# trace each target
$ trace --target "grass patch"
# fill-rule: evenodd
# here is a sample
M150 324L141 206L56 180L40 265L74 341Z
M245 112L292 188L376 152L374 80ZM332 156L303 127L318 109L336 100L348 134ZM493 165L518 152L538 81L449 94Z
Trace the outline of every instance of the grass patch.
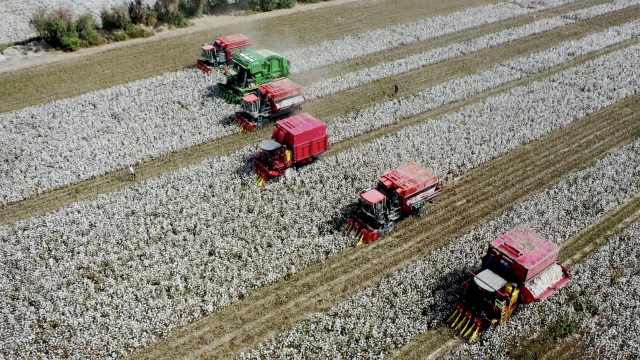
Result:
M579 325L576 319L564 317L551 323L545 327L541 334L537 337L526 341L515 349L509 352L509 357L513 359L526 360L537 360L548 354L550 350L555 348L557 343L577 333Z

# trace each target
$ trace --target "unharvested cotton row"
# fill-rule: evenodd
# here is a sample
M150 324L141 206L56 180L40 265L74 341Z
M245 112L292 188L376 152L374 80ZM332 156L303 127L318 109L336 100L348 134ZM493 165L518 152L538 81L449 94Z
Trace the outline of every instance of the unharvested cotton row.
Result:
M0 115L0 146L7 149L5 162L0 163L0 204L20 200L41 192L93 177L130 164L237 132L239 128L229 124L227 117L236 109L213 96L214 90L212 81L192 71L180 71L55 102ZM454 32L461 26L467 28L478 24L497 21L531 11L512 5L501 4L480 7L424 20L410 25L400 25L379 30L391 36L403 36L403 43L421 40L433 36ZM348 53L354 47L365 49L367 54L378 50L380 46L398 46L384 41L370 42L367 37L380 35L376 32L348 36L330 43L345 54L339 58L360 56L358 52ZM320 56L312 55L314 47L298 49L292 56L293 64L313 58L317 66L326 65L336 61L335 54L325 53Z
M454 292L460 290L467 269L472 270L480 266L481 258L492 240L502 233L516 226L527 226L560 246L582 229L596 222L606 213L640 191L640 140L616 151L589 168L566 176L549 189L532 195L487 223L477 226L464 236L399 270L372 286L359 291L345 301L337 304L324 313L312 314L291 329L272 338L254 349L239 355L239 359L268 358L314 357L329 353L344 358L381 358L415 340L420 334L447 325L443 323L459 300ZM542 325L528 322L522 326L510 325L493 334L486 334L481 345L471 347L464 354L456 353L454 358L464 358L471 352L474 358L481 358L483 354L507 354L511 339L525 336L540 329ZM537 307L528 306L520 309L513 323L518 324L523 317L539 318ZM557 318L567 311L560 300L555 308Z
M353 240L342 235L335 222L361 189L373 183L380 173L405 161L414 160L435 168L438 174L458 174L633 93L638 88L640 48L634 47L617 52L544 81L516 89L430 123L414 127L324 159L303 169L294 178L269 184L265 190L254 188L252 179L243 177L244 154L251 152L252 147L234 156L212 159L194 167L167 174L119 192L99 196L95 201L74 204L53 214L30 219L0 230L0 257L2 261L0 303L7 317L0 338L8 340L2 354L11 357L18 352L28 357L61 357L64 351L89 357L119 356L167 334L175 328L234 301L248 292L332 255L351 245ZM54 354L44 342L60 344Z

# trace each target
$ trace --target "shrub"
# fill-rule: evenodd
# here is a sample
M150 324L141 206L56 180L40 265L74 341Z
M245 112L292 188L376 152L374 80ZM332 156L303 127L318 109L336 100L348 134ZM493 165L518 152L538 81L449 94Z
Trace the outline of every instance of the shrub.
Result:
M144 4L142 0L136 0L129 3L128 9L129 17L132 23L137 24L146 24L147 16L147 11L148 7Z
M124 7L113 7L110 9L104 9L101 13L102 26L104 30L110 31L115 30L124 30L131 22L129 15L128 9Z
M81 46L81 41L77 33L73 32L69 32L62 36L60 40L60 47L65 50L71 51L75 51L79 49Z
M139 25L130 24L125 30L126 34L129 38L137 38L148 37L154 34L141 26Z
M296 2L295 0L250 0L249 6L255 10L268 12L277 9L286 8L290 8L294 6Z
M206 0L205 2L204 0L204 5L203 12L209 14L215 13L216 11L220 10L229 5L228 1L222 0Z
M81 47L86 47L99 45L104 43L105 41L104 37L98 32L97 25L93 16L89 15L83 15L76 21L75 26L76 31L81 42Z
M128 38L127 34L124 31L120 30L116 30L111 34L111 38L112 40L117 42L127 40Z
M175 26L180 27L186 26L188 24L184 16L179 9L179 0L159 0L155 3L154 8L158 21L166 24Z
M52 18L50 13L44 8L38 8L34 13L31 18L30 23L35 29L39 37L46 39L47 37L47 25L48 21Z
M186 17L194 17L201 16L203 13L205 4L205 0L180 0L179 5L179 10L182 15Z
M155 13L152 13L148 12L145 20L145 24L150 27L154 27L156 26L158 21Z
M291 8L296 5L296 0L279 0L277 6L279 8Z
M58 48L62 46L62 40L72 29L72 24L68 23L66 20L53 16L46 22L45 29L45 34L44 39L52 46Z

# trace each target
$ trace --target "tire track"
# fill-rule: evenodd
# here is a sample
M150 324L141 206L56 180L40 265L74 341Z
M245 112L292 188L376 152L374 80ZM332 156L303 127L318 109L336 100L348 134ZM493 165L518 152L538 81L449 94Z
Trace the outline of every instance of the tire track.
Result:
M548 186L565 173L587 166L610 150L636 138L640 131L639 116L629 109L638 107L636 98L632 98L557 132L553 135L497 160L495 166L484 166L447 192L448 196L435 206L433 213L426 219L407 223L388 239L358 251L348 251L322 265L313 266L285 282L259 290L240 303L233 305L210 317L194 323L177 332L176 336L138 354L135 358L163 358L192 356L217 358L229 356L266 338L275 332L291 326L310 312L322 311L359 288L363 287L408 262L450 241L458 234L492 214L498 212L529 193ZM514 173L511 159L522 156Z
M453 66L445 62L436 64L396 77L383 79L336 95L333 102L322 103L326 98L310 105L305 110L330 116L353 109L354 105L365 106L376 99L386 96L384 90L386 81L397 80L407 82L412 76L416 76L416 81L402 90L402 95L414 94L425 88L445 80L449 77L461 76L472 73L502 59L506 59L548 47L567 38L578 37L590 32L593 27L606 27L614 23L623 23L635 17L640 17L640 6L570 25L572 31L561 28L513 42L499 48L481 51L482 55L475 53L452 61ZM231 154L247 145L269 136L270 128L266 127L252 133L231 135L164 155L141 163L137 168L135 181L131 181L125 168L118 170L74 184L39 194L18 202L8 204L0 208L0 224L8 224L37 215L47 213L79 201L90 200L101 194L116 191L137 182L141 182L181 168L196 164L207 158ZM549 76L625 46L633 41L628 41L618 45L580 57L571 62L553 67L538 74L504 84L463 101L454 102L413 117L402 119L395 124L368 132L356 137L332 145L331 153L374 139L407 126L411 126L448 112L456 111L464 107L531 81Z
M635 197L615 209L610 211L595 224L586 228L564 243L560 249L559 260L566 266L571 266L579 263L608 242L609 238L624 231L630 225L640 221L640 197ZM413 342L408 344L398 352L393 354L392 359L416 359L421 358L428 354L432 355L439 354L439 356L453 348L463 343L460 339L445 328L438 328L426 332L421 335ZM567 349L561 349L564 344L559 341L555 343L536 344L536 347L547 346L550 352ZM526 347L528 343L524 343L521 347ZM528 340L532 341L536 339L532 337Z

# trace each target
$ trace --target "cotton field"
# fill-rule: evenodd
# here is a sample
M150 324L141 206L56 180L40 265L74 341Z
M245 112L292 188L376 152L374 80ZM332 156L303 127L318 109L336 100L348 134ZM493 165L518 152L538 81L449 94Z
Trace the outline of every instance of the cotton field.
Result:
M416 20L380 18L372 30L336 35L320 31L312 41L277 50L291 62L291 78L309 72L330 74L303 83L307 104L354 103L347 112L324 108L328 151L307 163L295 164L277 179L256 181L258 141L230 120L241 107L222 98L214 76L206 76L194 68L180 69L111 87L98 84L93 91L0 114L0 359L30 359L287 358L353 359L426 357L511 359L525 353L565 353L577 359L587 352L598 358L640 358L640 348L634 331L638 326L638 256L640 200L640 103L640 0L460 2L459 8ZM489 244L507 230L528 227L559 249L558 262L570 269L570 282L541 301L520 305L506 323L488 327L472 342L447 323L450 314L465 298L463 283L478 272ZM408 216L375 242L363 245L345 220L359 215L358 193L376 184L378 176L411 160L430 169L443 185L442 194L417 217ZM0 6L0 43L33 37L24 16L35 8L59 3L10 1ZM493 281L505 281L488 296L506 296L519 279L492 266ZM386 217L364 218L390 222L394 203L378 184ZM259 16L238 24L277 37ZM77 12L114 3L69 1L65 4ZM369 6L414 6L432 6L409 0L382 0ZM131 56L154 56L137 50L143 43L131 45ZM316 11L335 11L345 5L338 1ZM16 75L8 71L4 79L17 88ZM533 277L541 291L548 289L544 279ZM273 13L273 21L288 21L286 16ZM201 45L194 43L194 64ZM190 161L198 148L201 161ZM104 69L119 78L118 69ZM299 23L286 24L294 33Z

